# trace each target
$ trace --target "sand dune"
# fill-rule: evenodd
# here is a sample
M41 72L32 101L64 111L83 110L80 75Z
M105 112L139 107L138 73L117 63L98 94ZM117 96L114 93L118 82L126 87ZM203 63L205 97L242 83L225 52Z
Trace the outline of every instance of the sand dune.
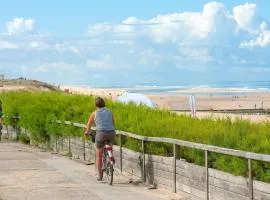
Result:
M116 100L118 96L119 96L125 92L124 90L119 89L101 88L91 88L80 86L74 86L62 85L64 86L60 86L60 89L69 93L76 94L80 94L91 95L105 97L110 98L114 100Z

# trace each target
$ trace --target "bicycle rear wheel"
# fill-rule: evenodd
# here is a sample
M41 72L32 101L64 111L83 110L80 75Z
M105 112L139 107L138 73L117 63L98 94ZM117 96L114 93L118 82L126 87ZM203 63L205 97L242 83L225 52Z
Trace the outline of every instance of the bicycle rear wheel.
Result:
M113 164L109 161L107 164L105 172L106 174L107 181L109 185L112 185L113 181L113 175L114 169L113 168Z

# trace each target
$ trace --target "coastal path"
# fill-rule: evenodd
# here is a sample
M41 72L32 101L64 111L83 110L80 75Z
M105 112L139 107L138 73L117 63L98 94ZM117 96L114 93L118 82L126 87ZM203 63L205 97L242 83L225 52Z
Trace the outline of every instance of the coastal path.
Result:
M104 199L113 200L161 200L166 199L177 200L183 199L168 190L162 189L155 189L151 190L136 181L127 176L124 176L116 172L115 178L113 186L109 186L106 182L97 182L95 176L95 169L94 165L88 165L74 161L67 157L58 155L53 152L49 152L39 148L8 141L2 141L0 144L0 200L38 200L87 200L106 200Z

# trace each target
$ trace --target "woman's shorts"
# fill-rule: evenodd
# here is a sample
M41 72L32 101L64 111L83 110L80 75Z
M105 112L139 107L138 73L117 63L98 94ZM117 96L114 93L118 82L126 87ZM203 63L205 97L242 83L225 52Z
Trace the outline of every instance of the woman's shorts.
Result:
M96 147L99 148L103 148L105 144L105 141L109 141L109 143L113 145L114 143L115 131L111 131L107 132L103 131L98 131L97 130L95 139Z

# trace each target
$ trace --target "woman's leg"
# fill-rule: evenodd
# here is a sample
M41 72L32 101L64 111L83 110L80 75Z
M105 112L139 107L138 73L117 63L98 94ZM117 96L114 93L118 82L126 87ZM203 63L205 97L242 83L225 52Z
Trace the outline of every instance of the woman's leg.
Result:
M98 173L98 179L101 180L102 178L102 160L103 148L96 148L96 165Z

